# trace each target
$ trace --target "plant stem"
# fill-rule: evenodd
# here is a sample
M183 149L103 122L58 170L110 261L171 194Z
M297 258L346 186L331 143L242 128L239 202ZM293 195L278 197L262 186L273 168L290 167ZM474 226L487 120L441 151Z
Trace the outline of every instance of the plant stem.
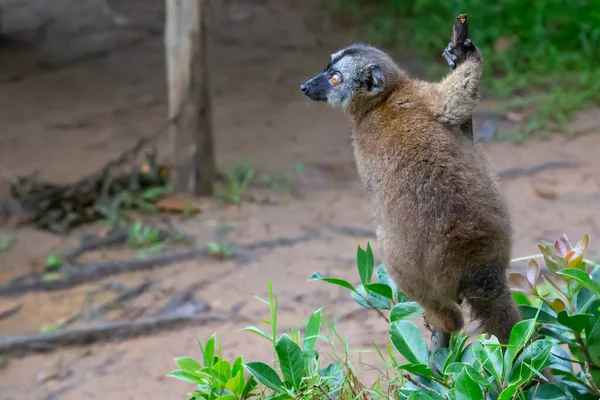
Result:
M328 398L328 400L333 400L333 399L320 385L316 385L317 388L322 392L324 396Z
M590 371L590 365L586 362L585 364L584 362L584 367L585 375L595 395L600 395L600 391L592 378Z
M599 367L593 362L593 360L586 345L583 341L581 336L579 332L574 332L574 335L578 344L579 344L587 360L587 362L595 367Z
M445 399L447 399L447 396L445 396L441 393L418 382L414 380L407 373L403 376L410 382L416 386L424 390L437 395L444 398Z
M370 301L370 300L361 294L357 292L356 293L360 295L366 303L370 306L389 324L390 322L389 320L382 311L374 306Z

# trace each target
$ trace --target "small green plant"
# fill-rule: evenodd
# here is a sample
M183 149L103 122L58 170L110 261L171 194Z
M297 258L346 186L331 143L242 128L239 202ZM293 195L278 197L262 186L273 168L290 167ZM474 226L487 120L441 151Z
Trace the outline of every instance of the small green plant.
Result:
M303 169L302 163L296 163L294 171L289 171L279 174L258 173L252 163L248 160L243 160L226 169L222 172L225 182L215 185L215 196L220 200L227 203L235 204L239 204L246 198L249 188L254 185L259 186L267 186L276 193L283 194L287 194L293 181Z
M210 255L215 257L222 258L231 258L234 254L233 248L229 245L221 243L218 243L214 241L210 241L206 244L206 248Z
M130 228L128 231L128 244L135 248L141 248L158 244L162 242L162 239L159 230L149 226L144 225L141 221L136 221Z
M255 169L253 164L247 160L242 160L234 165L233 167L225 169L223 172L225 179L224 183L215 186L215 196L219 199L226 202L240 205L250 186L253 182L255 178Z
M11 250L15 242L15 240L13 236L9 234L5 233L0 235L0 253L2 253L7 252Z
M60 268L62 264L62 254L56 250L52 250L52 251L46 260L46 270L49 271L54 271Z
M525 318L513 328L508 344L502 347L496 338L483 335L468 343L469 339L463 332L453 333L449 348L438 349L434 356L435 371L430 368L428 347L418 327L411 321L423 315L423 308L399 290L382 264L376 268L370 242L364 250L359 246L357 252L357 266L360 284L354 285L345 280L314 273L309 280L320 281L346 288L359 305L374 310L389 323L389 343L386 356L377 345L375 350L383 361L379 380L370 388L360 383L349 359L350 347L340 337L322 307L313 312L306 323L302 337L297 329L281 334L278 330L278 299L269 281L268 300L255 297L269 306L270 319L262 321L270 327L269 332L253 325L243 329L269 341L273 349L273 363L235 361L247 371L239 376L247 382L255 378L258 390L243 391L240 385L227 384L234 376L230 367L217 368L227 373L209 372L205 349L201 346L205 359L204 367L195 361L186 370L182 367L170 375L198 385L198 390L191 394L191 399L352 399L365 398L415 400L460 400L464 399L499 400L597 399L600 394L600 338L600 266L584 258L590 242L587 235L573 247L565 236L553 244L540 244L542 254L531 257L543 257L554 278L563 279L564 287L544 275L545 285L537 285L541 274L537 262L531 261L526 275L512 273L511 280L516 289L515 296ZM335 337L344 343L344 353L323 368L318 344L322 341L333 348ZM325 324L330 328L330 335L324 335L321 330ZM555 379L549 383L544 372L550 372ZM208 340L206 347L214 348L214 337ZM214 358L214 365L222 361L219 356Z
M198 389L189 395L193 399L202 399L211 400L216 399L229 400L250 398L257 384L253 376L248 377L244 372L243 361L241 355L232 364L228 361L221 358L221 345L214 334L202 347L202 342L198 342L203 356L202 364L191 357L181 357L174 359L179 369L170 372L169 376L198 385Z

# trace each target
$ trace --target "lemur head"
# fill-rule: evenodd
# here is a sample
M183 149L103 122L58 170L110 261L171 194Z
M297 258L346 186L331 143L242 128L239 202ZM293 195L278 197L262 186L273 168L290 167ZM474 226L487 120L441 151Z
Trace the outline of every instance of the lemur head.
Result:
M332 105L341 107L344 111L348 112L354 102L361 101L368 101L377 97L395 84L400 76L400 71L391 58L384 52L374 47L361 44L354 44L331 55L331 59L324 71L299 86L302 92L311 99L317 101L325 101Z

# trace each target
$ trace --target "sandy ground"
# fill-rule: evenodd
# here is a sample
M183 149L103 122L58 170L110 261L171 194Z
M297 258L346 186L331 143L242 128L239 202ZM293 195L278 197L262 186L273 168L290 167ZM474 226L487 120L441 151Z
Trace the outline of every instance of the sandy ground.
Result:
M315 271L357 281L354 260L357 244L366 245L367 238L350 237L327 231L334 223L370 227L366 194L357 181L350 146L348 121L337 111L306 100L297 85L324 66L330 52L354 39L354 30L316 24L314 2L274 1L220 1L211 19L211 48L217 159L222 166L249 157L262 171L277 172L291 170L298 161L306 167L299 184L299 198L280 199L273 205L244 204L241 208L212 206L191 220L173 222L178 229L209 240L220 222L235 224L228 237L241 243L276 237L294 237L317 231L328 235L297 245L258 252L250 262L242 264L231 261L190 261L151 271L118 276L68 290L0 299L0 310L22 301L22 310L0 322L0 335L37 332L42 325L55 323L80 310L87 292L117 282L129 287L149 278L156 282L152 290L127 305L121 317L165 304L170 294L201 284L195 294L217 312L227 315L233 308L253 323L269 316L266 307L251 296L266 297L269 278L280 297L282 327L299 327L310 313L324 304L329 314L345 315L338 328L355 348L372 349L371 342L387 343L386 325L375 313L363 312L343 290L306 280ZM101 2L88 0L68 9L64 0L53 12L39 5L33 21L16 8L14 19L4 15L3 29L31 42L37 29L42 31L35 45L5 44L0 66L0 166L3 172L24 174L38 170L45 179L68 182L96 169L112 156L161 124L166 114L163 49L160 35L162 2L122 1L116 9L135 23L134 27L115 27L108 14L96 13ZM193 387L163 376L174 368L173 357L184 355L201 356L195 339L205 340L216 331L223 343L225 357L269 361L269 342L239 329L252 323L238 319L227 323L185 328L126 341L61 350L12 360L0 370L0 399L144 399L181 398ZM529 142L522 145L489 142L485 145L495 167L500 170L548 161L567 160L576 164L573 168L555 169L504 180L514 222L516 257L535 253L540 239L552 240L563 233L576 240L588 231L592 238L591 257L598 255L595 239L600 233L600 159L596 156L600 136L592 134L600 119L600 110L582 111L568 128L572 138L558 137L546 142ZM3 281L34 270L52 249L73 249L83 231L98 229L93 225L64 238L28 228L13 230L9 226L0 228L17 239L11 251L0 254L0 277ZM365 354L365 377L373 376L374 355ZM60 377L41 383L38 374L60 371ZM416 69L408 57L399 59L408 70ZM478 113L475 118L476 127L483 122Z

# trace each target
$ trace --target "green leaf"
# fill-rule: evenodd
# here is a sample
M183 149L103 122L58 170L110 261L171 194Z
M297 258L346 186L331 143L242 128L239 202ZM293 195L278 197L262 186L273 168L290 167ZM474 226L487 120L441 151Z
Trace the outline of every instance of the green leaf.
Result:
M254 333L272 342L273 340L272 336L259 328L254 326L250 326L242 329L244 331L246 331Z
M201 345L201 348L204 359L204 365L207 367L212 367L214 363L214 359L215 343L216 335L213 334L207 341L204 349Z
M593 316L590 314L583 314L569 315L566 310L560 312L557 317L558 322L563 325L571 329L576 332L580 333L590 325Z
M410 320L423 316L424 311L420 304L414 301L408 301L410 302L399 303L394 305L390 312L390 322L393 322L401 320Z
M515 362L512 368L508 382L510 386L515 383L523 384L533 378L540 375L542 370L549 364L548 360L553 343L547 340L537 340L525 349Z
M486 339L473 343L473 352L486 371L498 382L502 382L503 365L502 349L498 340L496 337L492 336L490 339Z
M321 377L328 378L334 378L339 379L343 378L343 371L339 364L334 363L330 363L327 367L319 370L319 374Z
M248 370L249 373L266 386L278 393L284 393L285 391L283 384L280 378L274 370L269 366L261 362L252 362L248 363L243 363L244 367Z
M446 371L445 369L444 374L459 374L464 371L469 375L469 377L479 385L483 386L492 387L485 377L483 376L476 370L470 365L465 363L459 362L454 362L447 366Z
M553 323L557 321L557 316L554 311L548 308L548 311L542 310L540 308L526 305L519 305L519 309L521 313L523 319L527 319L536 318L537 314L537 322Z
M141 198L145 200L152 201L158 200L161 197L171 192L171 188L168 186L155 186L157 187L152 187L146 190L141 194Z
M481 387L472 379L465 369L457 376L453 383L453 387L456 400L482 400L484 399Z
M411 363L428 365L428 353L426 341L421 337L420 331L416 325L408 321L397 321L390 324L390 334L392 343L404 358Z
M515 398L514 396L517 391L520 387L520 385L519 384L515 384L509 386L501 392L498 398L498 400L511 400Z
M254 376L250 376L248 380L246 382L242 391L242 393L241 397L244 398L248 398L252 392L258 384Z
M449 363L449 360L451 353L450 349L442 347L437 349L434 355L434 364L437 369L443 373L445 371L447 363Z
M198 384L202 382L201 378L193 375L193 374L180 370L175 370L168 374L167 376L176 378L177 379L190 383L194 384Z
M551 349L550 354L548 360L548 368L558 371L566 372L568 374L573 374L573 364L569 360L571 356L568 352L559 345L555 343Z
M237 395L241 394L242 388L243 390L243 373L244 372L240 371L238 373L234 375L231 379L227 381L226 386L225 384L226 389L236 394Z
M238 357L234 362L232 366L232 376L234 376L238 374L240 372L242 372L242 385L243 383L243 360L242 356L238 356Z
M215 400L236 400L238 399L237 396L229 394L215 398L217 399Z
M0 253L8 252L13 246L15 242L15 240L13 236L9 234L5 233L1 235L0 236Z
M567 398L565 393L559 387L554 384L550 383L546 383L539 386L532 387L529 391L528 400L562 400Z
M391 301L387 298L372 292L368 293L365 291L364 287L361 283L360 285L356 287L354 292L351 292L351 296L357 303L366 308L385 309L390 309L391 305Z
M600 305L600 300L596 300L591 303L589 309L593 316L593 321L590 325L586 330L587 345L589 353L593 362L596 364L600 364L600 313L599 309Z
M303 347L304 351L312 351L315 345L319 334L322 321L322 313L323 307L322 307L312 313L307 324L303 340Z
M445 395L448 393L448 389L446 387L435 381L430 379L419 377L415 377L414 381L419 383L421 386L418 386L411 382L405 382L403 386L400 389L400 394L399 399L407 399L413 391L419 392L424 390L423 386L432 389L440 394Z
M508 345L505 352L504 359L504 369L505 377L507 377L515 357L521 349L522 349L532 336L534 330L536 319L526 319L515 324L511 332Z
M330 278L324 277L319 273L313 273L313 275L307 280L310 281L322 281L330 283L336 285L344 287L353 291L355 290L353 285L352 285L348 282L344 280L336 278Z
M371 248L370 241L368 241L366 250L363 250L359 245L357 251L357 260L358 270L361 281L363 285L370 283L374 268L374 260L373 253Z
M408 398L408 400L444 400L444 398L434 393L423 390L419 390L417 391L413 391Z
M600 284L592 279L588 273L579 269L572 268L568 268L557 272L558 275L563 276L569 279L573 280L577 282L597 296L600 297Z
M202 367L197 361L189 357L178 357L180 358L175 358L175 361L178 367L182 370L188 372L194 372L201 369Z
M59 268L62 264L62 256L58 251L54 250L53 250L46 260L46 266L47 270L55 270Z
M415 375L422 376L428 378L432 377L432 371L428 365L422 364L406 364L401 366L398 368L406 371Z
M396 284L389 274L385 265L384 264L380 264L376 270L376 274L378 281L389 286L392 291L393 294L396 295L398 289Z
M302 351L298 345L286 334L283 334L277 342L275 347L279 360L280 365L285 381L293 385L295 389L299 389L301 381L304 366L303 363L303 356Z
M222 384L220 387L224 386L230 378L231 376L231 366L228 360L219 360L213 367L213 369L217 375L218 378Z
M371 292L379 295L393 301L394 297L391 289L388 285L381 283L369 283L371 284L366 284L365 286L368 292Z

